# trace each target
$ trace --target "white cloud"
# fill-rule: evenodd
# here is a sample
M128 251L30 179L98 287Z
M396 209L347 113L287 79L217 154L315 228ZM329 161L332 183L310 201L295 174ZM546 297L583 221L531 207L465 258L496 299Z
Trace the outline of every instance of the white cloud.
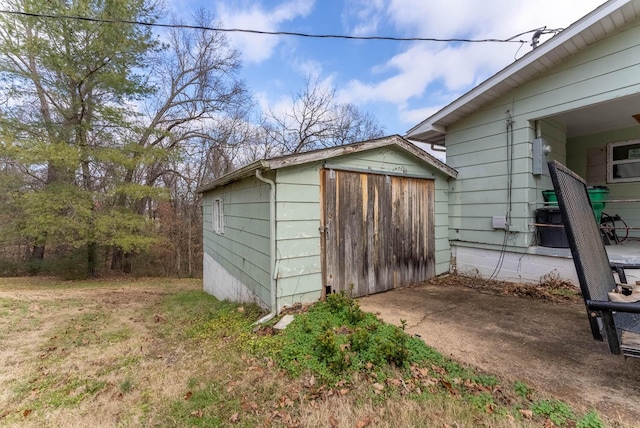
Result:
M405 107L400 107L399 112L400 120L407 125L411 124L412 125L418 124L426 118L434 114L439 110L441 106L437 105L423 108L409 109Z
M384 63L371 68L369 78L365 77L351 80L338 91L340 101L358 104L381 102L396 104L402 121L415 124L437 111L436 106L447 104L466 91L513 61L519 45L486 43L476 44L465 44L416 42ZM352 28L357 29L368 23L358 20L372 19L379 24L384 16L395 33L410 36L445 38L507 38L522 32L544 26L548 28L566 27L601 4L602 0L561 1L553 0L539 0L533 3L514 2L510 0L494 0L483 2L480 8L477 0L386 0L382 6L379 1L362 13L351 13ZM435 91L439 93L439 100L424 100L425 107L411 110L407 107L410 100L416 100ZM518 53L519 58L532 48L527 44ZM355 6L363 4L361 0L352 0L349 12ZM531 33L518 38L530 41ZM386 78L373 79L383 71Z
M443 85L448 91L457 92L475 83L477 73L495 69L504 61L505 51L498 51L487 48L481 49L468 45L457 47L448 46L443 49L438 50L427 44L415 44L407 50L393 57L383 67L394 71L394 75L383 80L371 83L365 83L360 80L351 80L339 93L340 100L357 103L383 101L402 105L414 97L421 96L430 85L436 83Z
M480 7L478 0L431 0L427 2L422 0L388 0L388 14L395 28L400 31L403 29L410 34L432 37L451 37L469 35L491 35L505 38L518 33L545 25L549 28L566 27L604 2L600 0L574 0L570 1L540 0L533 2L515 2L511 0L494 0L482 2Z
M352 35L365 36L375 35L381 22L385 19L386 11L386 0L351 0L346 3L342 18L345 26ZM351 24L353 20L354 25Z
M323 69L322 64L318 61L310 59L306 59L294 58L292 62L293 68L299 72L303 76L308 76L315 79L321 77Z
M278 30L282 23L307 16L313 8L314 0L292 0L280 4L270 9L264 9L262 5L251 2L218 2L217 7L217 14L226 28L248 29L273 32ZM230 38L235 47L243 53L243 60L249 63L260 63L271 57L275 49L284 39L278 36L273 36L242 33L230 33Z

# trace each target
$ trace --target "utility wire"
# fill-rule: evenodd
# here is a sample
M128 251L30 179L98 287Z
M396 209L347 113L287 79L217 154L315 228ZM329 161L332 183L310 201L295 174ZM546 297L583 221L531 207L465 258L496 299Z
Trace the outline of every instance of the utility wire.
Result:
M426 37L403 37L381 36L359 36L328 34L314 34L297 32L279 31L268 31L234 28L220 28L196 25L178 24L167 24L129 20L96 18L66 15L57 15L6 10L0 10L0 14L5 14L52 19L65 19L104 23L111 23L137 25L152 27L191 29L232 33L244 33L264 35L287 36L328 39L371 40L398 41L420 41L441 42L488 43L527 43L527 41L515 39L529 33L541 30L541 28L530 30L505 39L489 38L483 39L449 38L445 39Z

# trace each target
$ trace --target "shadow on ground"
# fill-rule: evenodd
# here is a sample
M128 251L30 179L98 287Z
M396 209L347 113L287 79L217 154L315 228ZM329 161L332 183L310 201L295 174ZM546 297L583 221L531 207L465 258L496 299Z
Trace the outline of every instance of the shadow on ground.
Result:
M429 345L458 362L471 365L510 381L520 380L539 391L547 393L566 401L578 408L595 409L609 419L634 427L640 418L640 359L629 359L609 355L606 344L592 340L583 301L552 302L500 293L495 290L477 289L455 284L449 277L445 285L434 283L419 285L370 296L360 299L361 309L375 313L385 321L399 325L401 319L406 321L408 334L417 334Z

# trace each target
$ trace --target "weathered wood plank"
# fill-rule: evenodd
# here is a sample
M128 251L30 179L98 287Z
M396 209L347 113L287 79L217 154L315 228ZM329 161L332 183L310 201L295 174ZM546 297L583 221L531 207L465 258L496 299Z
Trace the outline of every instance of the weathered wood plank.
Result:
M354 295L361 296L424 280L435 275L435 184L433 180L336 170L332 172L325 172L325 225L330 228L325 239L326 283L336 291L351 291L352 284Z
M620 343L621 350L624 355L636 357L640 357L640 334L624 330L623 329L621 337L621 345Z

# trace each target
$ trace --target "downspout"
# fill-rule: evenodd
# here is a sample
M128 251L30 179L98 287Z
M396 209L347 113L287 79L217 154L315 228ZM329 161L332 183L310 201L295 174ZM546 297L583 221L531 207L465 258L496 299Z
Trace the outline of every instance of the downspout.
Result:
M256 322L257 325L268 321L278 315L277 300L277 289L276 291L277 281L276 254L276 202L275 183L271 180L263 177L259 168L256 171L256 178L270 186L270 268L270 284L271 306L271 312Z
M433 151L442 152L446 152L446 148L445 148L441 145L437 145L440 147L435 147L436 143L430 143L430 146Z

